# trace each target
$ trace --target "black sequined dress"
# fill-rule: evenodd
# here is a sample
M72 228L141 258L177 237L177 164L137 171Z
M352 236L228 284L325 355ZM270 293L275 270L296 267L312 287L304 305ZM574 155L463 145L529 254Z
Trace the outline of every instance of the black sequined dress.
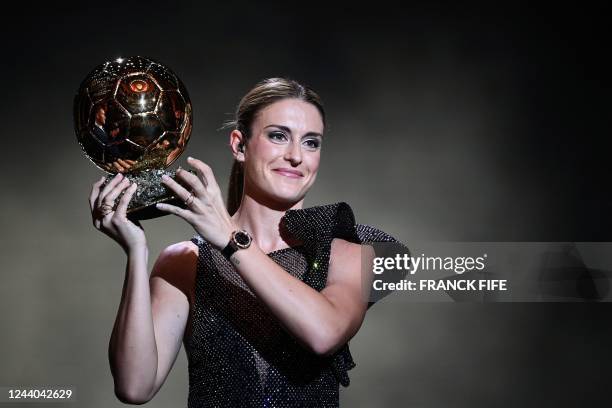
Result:
M185 341L189 371L189 386L188 407L337 407L339 403L339 385L349 386L349 377L347 371L356 367L347 344L331 357L320 357L309 352L281 327L278 321L254 295L230 263L200 236L196 235L192 240L199 248L191 334ZM302 242L301 246L278 250L267 254L289 273L319 291L325 287L332 239L337 237L353 242L397 242L393 237L373 227L356 224L351 208L345 202L285 212L283 220L288 232Z

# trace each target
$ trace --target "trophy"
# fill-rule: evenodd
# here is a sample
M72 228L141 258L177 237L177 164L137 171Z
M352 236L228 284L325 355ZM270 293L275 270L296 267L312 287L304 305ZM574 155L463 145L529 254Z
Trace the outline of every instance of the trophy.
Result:
M128 218L135 220L154 218L168 214L156 209L155 203L165 202L185 207L161 182L161 176L166 174L174 179L175 172L166 170L183 152L190 137L192 126L192 106L184 85L170 69L160 63L148 58L133 56L103 63L90 72L81 84L74 99L74 119L77 139L86 157L107 174L106 183L119 171L131 181L137 182L138 187L127 209Z

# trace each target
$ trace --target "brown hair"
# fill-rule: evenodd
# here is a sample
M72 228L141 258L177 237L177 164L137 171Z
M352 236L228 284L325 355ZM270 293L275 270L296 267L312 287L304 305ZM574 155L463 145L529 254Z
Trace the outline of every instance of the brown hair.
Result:
M282 99L295 98L312 104L317 108L325 126L325 114L322 102L319 96L311 89L293 80L284 78L268 78L256 84L241 100L237 107L234 120L227 122L223 128L231 127L241 132L247 142L251 136L251 126L257 114L267 106ZM232 166L228 189L227 209L231 216L236 212L240 204L243 193L243 173L242 163L235 160Z

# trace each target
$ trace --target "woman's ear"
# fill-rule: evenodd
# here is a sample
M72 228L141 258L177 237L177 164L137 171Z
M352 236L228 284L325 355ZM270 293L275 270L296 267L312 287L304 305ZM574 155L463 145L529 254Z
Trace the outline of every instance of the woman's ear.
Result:
M243 135L239 130L233 130L230 134L230 146L233 155L235 159L239 162L244 162L245 154L246 140Z

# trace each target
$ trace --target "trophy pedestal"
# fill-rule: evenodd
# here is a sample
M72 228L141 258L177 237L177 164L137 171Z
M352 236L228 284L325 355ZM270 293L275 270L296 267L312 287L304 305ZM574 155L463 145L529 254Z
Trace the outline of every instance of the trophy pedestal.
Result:
M165 187L162 183L162 176L165 175L169 176L180 184L182 183L175 179L175 170L170 171L162 169L148 169L133 173L125 173L124 176L131 182L136 182L138 188L133 195L126 212L128 219L133 220L143 220L156 218L170 214L169 213L159 210L154 205L158 203L165 203L185 208L184 202L179 198L175 196L174 192ZM108 175L104 184L108 183L115 175ZM116 199L115 206L116 206L121 196Z

